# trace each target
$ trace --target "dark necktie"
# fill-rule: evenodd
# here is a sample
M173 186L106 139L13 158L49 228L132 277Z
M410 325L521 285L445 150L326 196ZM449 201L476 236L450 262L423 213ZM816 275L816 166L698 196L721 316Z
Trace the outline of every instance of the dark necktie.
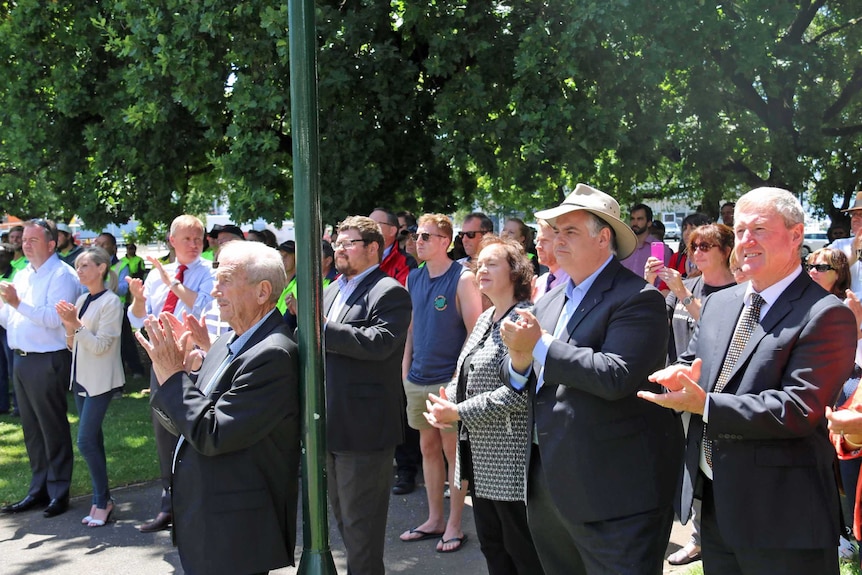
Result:
M552 287L553 282L557 279L553 272L549 272L547 278L545 292L549 291L553 286Z
M178 301L178 297L173 290L170 290L165 301L162 311L172 313L175 311ZM176 280L182 284L184 280L184 272L188 269L186 265L182 264L177 268Z
M755 292L751 299L751 305L744 309L734 331L728 352L713 390L714 393L721 393L730 379L730 375L743 350L759 321L761 308L764 302L763 298ZM712 469L712 441L706 438L706 425L704 426L703 448L707 463Z

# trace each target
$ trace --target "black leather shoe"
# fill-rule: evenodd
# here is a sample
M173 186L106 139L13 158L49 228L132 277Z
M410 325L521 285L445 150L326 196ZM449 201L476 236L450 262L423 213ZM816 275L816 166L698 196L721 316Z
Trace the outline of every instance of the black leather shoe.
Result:
M62 514L68 510L69 504L68 498L61 498L59 499L52 499L43 513L44 518L51 518Z
M139 526L139 531L143 533L148 533L161 531L169 528L172 522L172 517L170 513L160 512L156 517L156 518L149 522Z
M49 500L45 497L27 495L25 498L15 503L0 508L0 512L9 514L23 512L45 504Z
M411 479L403 476L398 476L394 485L392 488L392 493L396 495L408 494L413 492L416 486L415 483L415 479Z

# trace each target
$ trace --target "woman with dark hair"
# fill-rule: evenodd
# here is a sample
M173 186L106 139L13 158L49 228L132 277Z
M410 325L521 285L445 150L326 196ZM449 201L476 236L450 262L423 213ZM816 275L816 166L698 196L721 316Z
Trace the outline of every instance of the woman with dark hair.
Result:
M680 251L699 272L696 276L683 279L683 273L672 267L656 266L655 273L667 286L669 290L666 301L670 326L668 349L668 364L675 362L678 356L687 349L699 317L703 299L712 293L737 285L729 265L735 241L733 230L722 224L711 223L689 229L684 235L689 241ZM699 500L695 500L692 516L693 531L689 543L667 558L671 565L685 565L701 558L700 534L700 515ZM684 423L687 427L688 419L684 416Z
M508 352L500 337L499 324L505 317L517 319L516 309L529 309L533 274L531 265L519 243L512 240L486 235L482 241L476 263L476 274L480 292L494 304L480 316L460 355L454 380L439 395L429 394L427 420L437 428L446 428L458 421L460 430L454 485L459 487L464 478L472 481L474 515L477 533L490 575L512 574L531 575L543 573L527 523L525 499L525 464L529 432L527 424L527 396L514 391L500 380L500 367Z
M850 287L851 280L849 264L846 256L841 250L827 247L816 250L808 256L804 266L809 275L815 282L826 290L843 300L846 296L846 292Z
M521 244L533 268L534 275L538 276L540 269L534 242L534 232L524 221L518 218L509 218L506 222L500 234L501 237L512 239Z
M82 252L74 262L80 283L87 289L87 293L80 296L75 305L65 301L58 302L55 307L66 330L66 345L73 353L71 376L71 386L80 420L77 439L77 445L89 469L93 488L92 505L89 513L81 522L88 527L102 527L109 521L114 508L109 488L102 424L114 390L123 386L125 381L120 351L120 339L122 326L123 306L118 296L105 286L106 282L116 284L116 275L111 270L111 257L103 248L94 247Z

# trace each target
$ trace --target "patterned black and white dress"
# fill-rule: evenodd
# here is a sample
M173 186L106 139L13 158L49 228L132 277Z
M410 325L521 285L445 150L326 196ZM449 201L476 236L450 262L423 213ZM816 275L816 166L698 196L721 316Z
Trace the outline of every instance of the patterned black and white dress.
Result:
M473 491L476 496L497 501L525 501L525 479L526 449L529 441L528 428L527 394L518 394L500 380L500 367L508 356L508 351L500 336L499 323L492 320L495 310L492 306L481 315L463 348L458 361L455 378L447 387L447 396L452 400L456 399L459 378L465 378L466 390L465 399L457 404L460 419L466 430L472 455ZM454 485L460 486L462 478L462 450L459 442ZM506 315L514 320L518 319L513 309L530 309L533 305L528 301L521 301Z

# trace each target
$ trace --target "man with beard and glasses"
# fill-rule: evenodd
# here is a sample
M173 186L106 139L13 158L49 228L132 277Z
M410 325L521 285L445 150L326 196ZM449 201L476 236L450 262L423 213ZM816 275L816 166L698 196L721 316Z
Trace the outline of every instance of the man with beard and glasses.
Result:
M335 242L335 268L342 275L324 291L324 325L327 426L327 475L330 501L347 553L348 571L355 575L383 575L385 571L383 559L390 488L392 484L392 462L396 446L402 443L404 436L402 416L404 410L401 366L404 348L411 319L412 304L407 290L380 266L386 241L377 222L369 217L351 216L340 224Z
M636 237L637 243L635 249L632 254L620 262L623 266L641 277L646 263L651 254L651 243L661 241L649 234L650 226L653 220L653 210L645 204L641 203L633 206L630 210L630 226ZM673 254L669 247L665 244L663 261L667 264Z

